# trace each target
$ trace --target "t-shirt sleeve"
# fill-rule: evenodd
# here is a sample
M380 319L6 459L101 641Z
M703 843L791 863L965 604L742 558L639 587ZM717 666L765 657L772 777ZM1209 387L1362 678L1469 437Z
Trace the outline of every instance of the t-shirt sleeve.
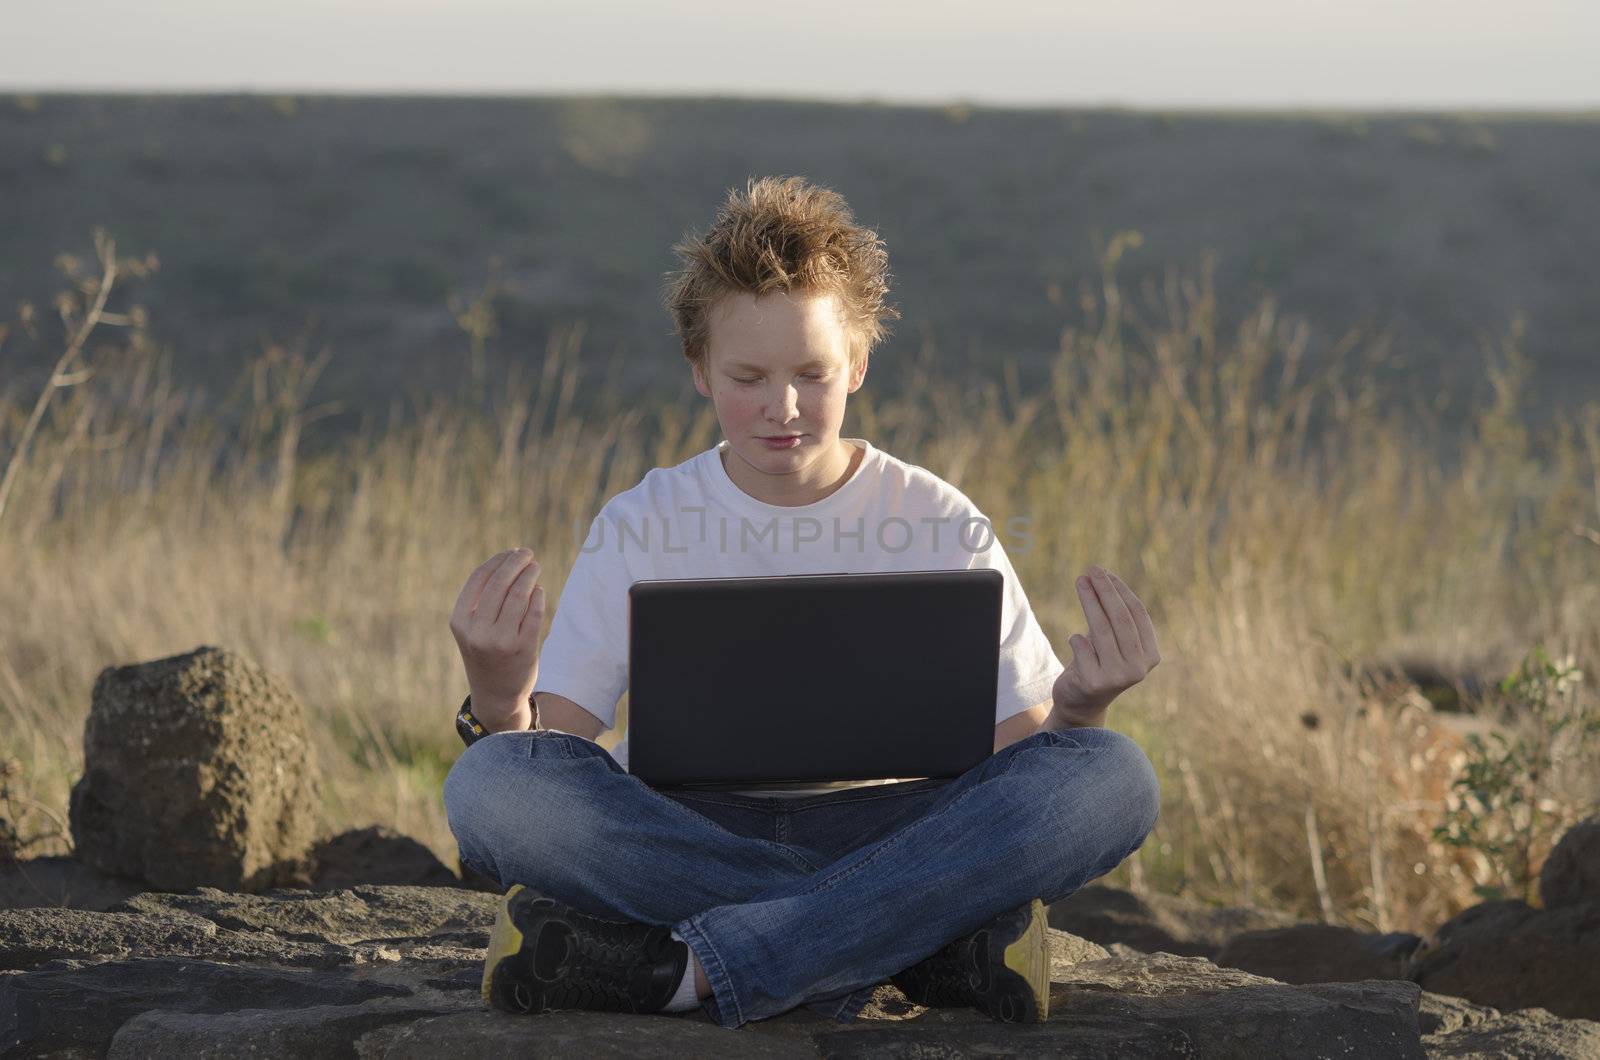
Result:
M601 720L609 730L614 727L617 705L627 686L627 619L629 576L623 557L616 550L598 547L588 552L580 549L560 594L550 632L542 646L534 692L552 692L571 700ZM599 514L592 523L586 540L608 541L598 525L605 516Z
M1022 585L999 539L996 535L987 549L969 550L970 568L996 568L1003 576L999 665L995 721L997 725L1010 717L1051 698L1052 687L1064 668L1034 614Z

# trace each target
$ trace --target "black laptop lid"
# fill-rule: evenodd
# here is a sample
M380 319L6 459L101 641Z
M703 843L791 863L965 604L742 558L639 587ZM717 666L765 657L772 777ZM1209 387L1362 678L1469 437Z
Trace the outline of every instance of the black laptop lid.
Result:
M722 786L906 777L955 777L992 754L1003 578L996 569L638 581L629 588L629 771L655 787Z

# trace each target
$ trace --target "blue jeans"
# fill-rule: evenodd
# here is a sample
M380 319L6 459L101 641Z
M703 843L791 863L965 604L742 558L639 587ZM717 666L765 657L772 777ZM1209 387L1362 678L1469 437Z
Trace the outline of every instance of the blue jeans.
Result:
M509 731L482 738L462 753L443 782L444 804L465 865L508 886L519 882L595 914L672 927L698 957L714 995L702 1006L713 1021L730 1028L804 1005L839 1020L853 1020L880 983L1002 912L1038 897L1054 903L1111 870L1143 843L1157 817L1159 790L1151 762L1133 740L1107 728L1041 731L1004 748L957 778L917 780L789 798L654 789L622 769L604 748L580 737L553 731Z

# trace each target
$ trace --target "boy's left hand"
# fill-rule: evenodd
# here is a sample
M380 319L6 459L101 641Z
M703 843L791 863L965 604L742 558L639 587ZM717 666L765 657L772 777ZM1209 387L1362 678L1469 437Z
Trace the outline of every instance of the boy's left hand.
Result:
M1089 627L1089 637L1077 633L1068 640L1074 656L1052 687L1054 719L1069 725L1100 724L1106 710L1117 695L1139 682L1161 661L1154 628L1144 605L1115 573L1093 564L1077 581L1077 589Z

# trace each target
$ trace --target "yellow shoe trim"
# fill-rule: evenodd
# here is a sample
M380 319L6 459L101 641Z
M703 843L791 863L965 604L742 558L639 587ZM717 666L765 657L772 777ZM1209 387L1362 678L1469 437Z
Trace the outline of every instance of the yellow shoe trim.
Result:
M1024 932L1004 950L1004 962L1006 967L1024 976L1033 992L1038 1012L1038 1022L1045 1022L1049 1016L1050 988L1050 961L1046 911L1041 899L1035 897L1030 904L1030 921Z
M494 970L505 957L517 954L521 950L524 940L522 932L513 923L510 913L510 901L525 885L515 883L505 894L497 910L486 953L480 991L485 1004L492 1005L491 986Z

